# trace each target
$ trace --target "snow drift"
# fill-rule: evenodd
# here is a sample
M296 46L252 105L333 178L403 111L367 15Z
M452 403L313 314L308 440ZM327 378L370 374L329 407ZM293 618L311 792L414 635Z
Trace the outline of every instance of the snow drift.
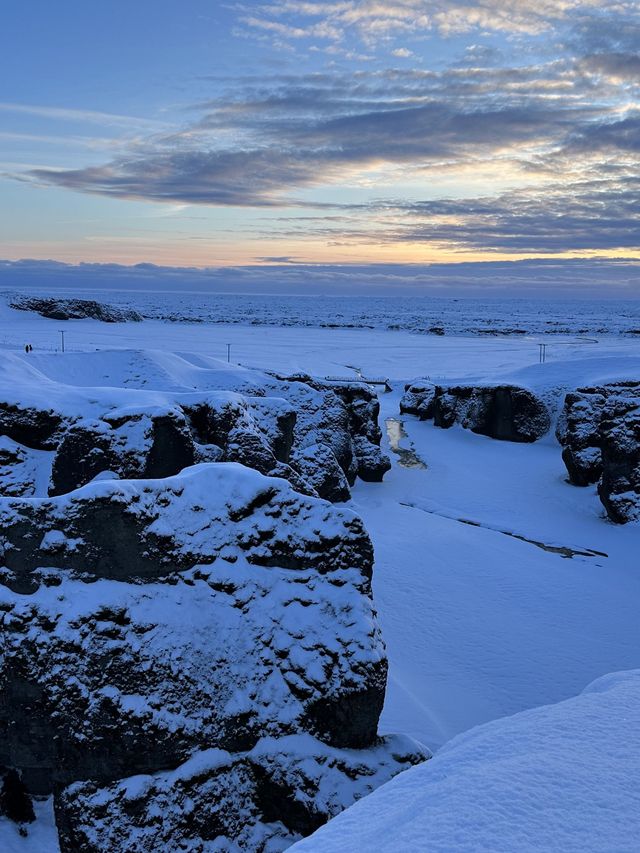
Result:
M640 835L640 792L635 784L637 755L640 744L640 670L612 674L596 680L578 697L495 721L460 735L440 750L432 760L401 775L346 811L311 837L294 846L295 853L335 853L338 849L385 852L428 850L434 853L499 853L557 851L568 853L600 853L604 850L635 853Z

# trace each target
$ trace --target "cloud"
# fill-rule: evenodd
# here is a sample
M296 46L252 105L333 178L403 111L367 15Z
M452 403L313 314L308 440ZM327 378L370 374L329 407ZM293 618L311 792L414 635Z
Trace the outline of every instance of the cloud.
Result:
M69 170L36 169L29 173L31 179L44 184L52 184L69 189L118 198L147 200L157 202L203 203L219 206L282 206L288 203L283 195L293 187L311 186L315 180L313 171L307 158L296 156L295 152L275 154L268 150L228 151L160 151L147 152L116 160L103 166Z
M107 113L96 111L60 107L33 105L5 102L0 102L0 112L19 114L23 114L60 121L96 124L105 127L135 128L149 131L165 129L169 126L163 122L138 117Z
M465 15L467 21L492 15L492 19L572 21L564 43L545 60L523 57L509 65L493 48L471 43L462 63L443 68L402 67L341 70L240 78L225 91L184 111L186 125L152 130L118 149L121 153L104 164L70 169L41 168L16 176L23 180L122 199L221 206L294 209L294 224L270 217L266 235L319 236L332 243L405 241L489 251L542 252L638 248L638 221L631 194L640 146L638 59L632 48L640 39L634 7L622 0L604 20L593 2L543 0L535 5L524 0L465 5L441 2L428 5L418 0L385 4L344 0L321 3L284 1L252 6L241 14L272 23L261 29L294 39L306 37L290 27L330 40L342 41L347 30L370 26L380 39L413 26L420 16ZM415 200L428 180L440 182L425 201L384 200L399 184ZM460 198L442 198L445 174ZM388 45L404 59L408 46ZM353 203L355 185L361 189L359 204ZM320 221L304 218L304 207ZM374 194L383 200L377 205L368 203ZM302 25L307 18L314 20L311 30ZM471 177L475 188L463 189Z
M585 56L582 61L582 66L587 73L601 75L609 79L611 83L632 82L640 84L640 55L636 53L614 52L601 52Z
M260 263L271 264L292 264L299 263L299 259L289 256L286 255L282 256L260 256L253 259Z
M535 256L556 254L602 252L634 255L640 252L640 177L632 175L612 180L545 185L544 190L530 188L514 190L494 196L414 201L386 198L332 218L322 216L306 217L302 223L294 217L283 217L277 220L281 228L279 235L282 240L293 239L303 233L307 239L318 238L330 245L389 245L403 243L435 249L447 248L462 257L467 253L492 253Z
M478 250L525 254L545 254L601 250L616 251L640 251L640 177L631 177L623 182L601 181L590 184L565 184L548 187L543 191L521 190L505 193L497 197L438 201L399 205L399 225L387 239L411 242L445 244L465 251Z
M419 37L435 32L447 36L476 31L536 36L565 24L567 20L587 14L599 8L601 0L489 0L461 2L454 0L399 0L383 3L378 0L337 0L333 2L306 2L302 0L275 0L261 5L250 15L240 13L241 20L248 29L262 31L272 29L281 38L313 38L317 35L335 42L343 42L352 35L369 46L390 43L394 38ZM633 0L619 0L616 10L633 9Z
M594 102L595 83L578 88L575 68L553 62L549 67L482 69L454 68L441 73L414 70L355 75L346 81L338 75L311 76L293 83L276 80L240 94L201 105L202 114L191 124L168 135L155 134L123 155L101 166L67 170L37 169L28 176L35 181L113 197L232 206L283 206L301 203L298 191L348 181L369 170L405 168L424 175L430 170L454 169L499 158L525 174L529 170L540 171L541 160L552 166L564 146L576 147L615 145L616 137L631 146L634 130L618 121L618 106ZM226 139L233 139L235 147L225 147Z

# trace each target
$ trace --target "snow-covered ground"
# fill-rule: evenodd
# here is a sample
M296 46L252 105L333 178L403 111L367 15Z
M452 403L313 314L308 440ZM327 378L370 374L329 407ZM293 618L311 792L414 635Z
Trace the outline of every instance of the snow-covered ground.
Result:
M578 334L583 327L580 316L569 324L567 333L560 335L535 334L511 337L489 337L474 335L443 336L415 334L405 329L369 328L322 328L317 325L302 327L274 324L287 321L277 312L278 301L273 301L269 327L252 325L254 315L248 310L233 323L222 323L218 314L215 322L177 323L149 319L141 323L102 323L92 320L52 321L31 313L9 309L6 297L0 296L0 349L23 351L25 344L32 343L36 354L58 352L62 344L61 329L64 333L66 353L117 348L146 349L196 353L226 360L229 343L231 362L279 370L304 370L321 375L352 375L349 366L385 375L398 382L427 374L434 380L465 377L472 381L485 376L488 380L523 367L538 372L539 341L547 342L546 376L554 363L594 358L640 356L640 337L601 334L594 336ZM130 297L121 304L139 309L139 301ZM177 304L189 308L191 298L187 293ZM601 326L607 322L600 311L594 324ZM501 312L508 316L510 305L504 304ZM587 312L593 310L591 303L585 303ZM625 362L619 362L613 369L622 368ZM638 310L631 302L627 310Z
M251 326L400 330L437 335L511 335L544 334L555 337L575 334L588 335L617 334L640 336L640 303L637 298L577 300L485 297L460 299L442 296L388 296L285 295L277 292L267 295L242 295L174 290L162 293L157 280L155 289L151 281L139 284L140 290L83 289L80 281L73 287L48 286L33 283L19 291L27 295L89 298L126 308L133 307L148 319L230 325ZM11 277L10 270L0 262L0 296L13 293L7 287L20 287L20 276Z
M91 320L57 321L0 306L0 363L8 372L35 369L52 380L78 386L183 391L206 388L207 370L229 355L233 363L287 372L303 371L322 376L382 376L390 378L394 391L380 396L382 426L389 419L389 436L410 454L390 453L394 465L381 484L358 482L350 505L362 516L375 545L374 595L390 657L390 677L381 731L407 733L436 750L458 734L490 720L574 697L592 680L611 672L640 667L639 525L616 526L606 521L594 488L580 489L569 485L553 432L535 444L502 443L455 427L446 431L398 413L404 382L423 375L437 381L514 381L536 389L548 400L559 402L563 391L587 382L640 377L640 344L632 337L601 336L596 343L570 335L550 339L546 364L539 364L539 337L421 336L405 330L283 327L233 324L149 321L110 325ZM490 747L503 752L522 773L520 785L528 784L542 768L551 782L569 753L560 751L562 730L575 734L572 755L585 750L581 771L597 764L609 745L622 760L625 736L630 739L629 721L616 736L592 708L606 709L608 700L622 691L638 705L638 678L610 680L557 712L546 709L486 728L452 744L424 768L405 773L377 809L408 825L406 843L393 846L391 829L379 824L386 847L371 843L372 836L353 836L353 843L339 848L328 829L325 841L303 843L304 850L370 849L416 850L413 815L430 805L423 832L441 832L429 850L585 849L578 844L535 847L491 844L500 822L478 821L478 844L466 845L469 837L456 828L454 808L467 808L468 828L476 825L470 804L484 788L482 765L454 799L446 800L446 774L459 781ZM513 777L496 761L483 798L508 790ZM402 815L403 781L419 774L425 802L407 802L407 815ZM335 821L350 832L366 803ZM577 785L556 807L567 809L583 789ZM602 771L601 797L603 810L611 797ZM541 795L532 805L544 809L548 801ZM66 353L60 353L61 330L65 331ZM25 342L34 345L33 353L24 353Z
M335 853L339 851L376 851L382 853L413 851L481 853L601 853L636 853L640 834L640 791L637 785L637 756L640 745L640 671L608 675L590 685L581 695L556 705L542 707L484 725L454 739L430 761L405 772L340 815L309 838L290 848L298 853Z
M22 828L6 818L0 816L0 850L4 853L59 853L58 835L54 817L53 796L45 799L38 799L33 802L36 821Z
M384 730L408 732L434 748L473 725L524 709L570 697L599 675L640 665L640 625L637 615L640 598L640 575L636 569L640 530L636 525L622 527L606 522L595 488L579 489L568 484L559 448L552 434L534 445L499 442L456 427L446 430L398 414L398 392L382 396L382 418L401 419L407 436L400 441L426 464L426 469L402 467L400 456L391 453L393 467L382 484L357 484L352 502L373 538L376 551L374 591L391 662L391 676L382 724ZM580 552L573 557L542 549L543 545Z

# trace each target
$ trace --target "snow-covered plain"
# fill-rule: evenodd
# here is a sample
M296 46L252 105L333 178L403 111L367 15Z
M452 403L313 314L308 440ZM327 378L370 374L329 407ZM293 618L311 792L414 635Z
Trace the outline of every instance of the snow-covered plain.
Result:
M595 341L576 334L584 328L606 328L607 314L593 320L594 304L587 304L584 323L578 307L566 334L550 336L418 335L406 330L389 330L382 321L373 329L254 325L250 300L243 324L171 322L154 319L140 323L106 324L91 320L55 321L0 305L0 363L20 382L20 370L41 372L43 379L86 387L189 391L206 388L207 370L227 359L227 343L232 363L286 372L303 371L321 376L382 376L390 378L394 391L381 395L381 421L389 420L389 436L410 454L393 453L387 436L382 440L394 463L382 484L357 483L350 504L362 517L375 545L374 595L390 657L390 678L380 730L409 734L434 749L480 723L573 697L594 679L612 672L640 667L640 576L638 572L639 526L617 526L606 521L594 488L579 489L569 484L553 432L534 445L494 441L456 427L446 431L397 413L404 382L425 375L436 381L514 381L537 390L549 401L559 403L563 392L588 382L640 377L640 346L633 336L599 335ZM457 774L466 761L462 739L420 770L409 771L395 785L411 774L436 787L450 760ZM450 840L428 849L454 850L509 849L579 849L562 846L476 846L457 832L452 820ZM470 736L473 756L504 743L499 726ZM534 752L522 768L527 775L547 758ZM349 849L383 849L363 835ZM422 849L411 838L393 847L391 835L387 850ZM334 841L316 848L311 838L302 849L340 849ZM539 341L547 340L547 363L539 364ZM531 720L542 725L548 717L542 712ZM60 352L61 330L65 331L65 353ZM595 762L607 753L604 748L593 753ZM25 342L33 344L34 352L24 353ZM411 451L424 465L411 464ZM545 748L554 749L559 739L554 737ZM194 310L185 296L184 313ZM608 694L624 689L623 679ZM586 734L575 748L586 749ZM616 850L632 850L621 841ZM141 308L132 296L126 303Z
M430 761L405 772L341 814L309 838L290 848L297 853L335 853L339 851L375 851L385 853L416 851L482 853L556 853L583 853L587 851L636 852L640 833L640 792L637 785L637 755L640 744L640 671L607 675L591 684L580 696L555 705L541 707L490 723L455 738Z
M85 273L85 288L80 267L72 271L74 286L68 278L64 287L57 283L47 286L46 276L24 285L16 268L0 260L0 285L2 294L11 294L11 287L21 287L24 295L49 297L52 293L65 298L88 298L122 307L133 307L146 318L165 321L247 326L403 330L420 334L501 336L506 335L545 334L556 337L568 334L607 334L640 335L640 303L618 291L622 298L576 300L563 298L543 299L527 298L420 296L397 295L375 296L316 295L292 296L278 291L249 295L237 295L231 292L203 292L202 287L189 291L187 282L183 291L176 287L163 291L159 279L143 275L141 280L131 281L128 289L119 289L117 281L110 282L116 288L108 290L108 283L87 290L88 282L97 280L96 271ZM629 267L631 286L633 269Z

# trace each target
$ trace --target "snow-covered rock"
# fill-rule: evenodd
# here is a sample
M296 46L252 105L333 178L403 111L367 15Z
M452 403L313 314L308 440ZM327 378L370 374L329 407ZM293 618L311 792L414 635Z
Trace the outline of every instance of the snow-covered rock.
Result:
M371 598L372 547L357 515L299 493L282 479L267 478L237 463L196 465L174 477L152 480L98 480L66 495L39 499L0 499L4 569L0 576L0 608L3 632L0 674L0 764L18 769L30 793L54 794L62 851L196 849L218 837L247 850L282 849L427 753L411 740L377 737L377 724L384 700L387 662Z
M186 416L178 407L141 407L132 411L112 412L97 420L89 420L70 425L63 435L54 458L49 491L51 495L64 494L82 486L104 471L115 471L122 479L141 478L158 478L172 476L195 462L195 448Z
M322 442L330 447L349 484L353 484L357 476L366 481L380 481L391 466L390 459L380 450L381 432L378 421L380 407L376 394L361 382L340 382L317 379L304 374L289 376L276 376L282 382L286 382L288 399L297 404L298 417L296 425L296 440L301 448Z
M409 738L391 737L365 751L332 748L306 734L280 738L263 738L250 751L233 753L215 748L202 750L174 770L148 775L136 775L103 788L91 782L71 785L59 797L58 816L63 851L82 853L125 850L137 853L159 850L282 851L398 773L415 763L415 750Z
M99 480L64 496L45 499L0 499L0 522L3 533L1 555L7 584L31 584L31 574L41 566L71 569L92 578L133 579L155 579L197 564L211 563L233 545L251 563L295 569L312 566L323 574L347 567L357 567L364 576L370 576L373 556L370 542L357 516L331 508L330 504L300 495L282 480L261 477L243 466L232 463L213 465L204 463L185 470L180 476L158 480ZM48 535L53 531L63 530L65 537L54 550Z
M606 399L606 393L579 389L566 395L563 408L556 427L556 436L563 449L562 457L568 472L570 482L575 485L584 486L598 482L602 473L602 461L600 431L603 410Z
M429 381L425 380L418 380L405 384L405 391L400 402L400 409L401 413L416 415L421 420L425 420L432 419L434 414L433 403L435 399L437 386Z
M25 389L8 386L3 397L9 398L10 402L0 401L0 435L6 436L16 442L31 448L42 450L53 450L57 447L65 421L64 415L45 405L25 405L21 399Z
M599 495L610 519L618 524L640 519L640 382L617 382L599 386L580 388L575 392L566 395L563 411L558 423L557 436L563 448L562 456L568 471L569 479L574 485L585 486L597 482Z
M138 312L132 309L117 307L92 300L68 298L56 298L19 296L9 302L10 307L18 310L35 312L46 318L58 320L83 319L92 319L109 323L132 322L140 322L143 318Z
M314 443L295 449L291 462L295 469L319 496L334 502L347 501L350 496L350 489L348 480L343 469L338 462L331 448L326 443Z
M21 365L21 384L0 383L0 433L16 443L15 453L0 456L0 486L15 480L9 469L18 462L16 454L39 450L55 451L48 490L49 495L63 494L83 485L108 470L124 479L171 476L197 461L237 461L266 475L282 477L301 491L339 502L350 498L350 487L359 474L364 480L380 480L391 465L380 449L377 397L367 388L353 383L333 386L307 377L284 378L247 370L234 377L221 377L221 387L202 392L154 392L138 389L73 386L55 382ZM17 494L13 486L4 494Z
M446 429L457 423L471 431L497 439L518 442L533 442L547 433L551 425L550 414L544 402L528 389L512 385L447 386L435 385L423 379L407 384L400 405L401 412L416 415L422 420L433 419L435 425Z
M637 756L640 745L640 669L606 676L592 683L581 695L558 704L541 707L483 725L455 738L425 764L411 769L382 787L293 848L296 853L334 853L338 851L375 851L382 853L429 850L433 853L557 853L600 853L605 850L620 853L636 853L640 834L640 794L637 784Z

